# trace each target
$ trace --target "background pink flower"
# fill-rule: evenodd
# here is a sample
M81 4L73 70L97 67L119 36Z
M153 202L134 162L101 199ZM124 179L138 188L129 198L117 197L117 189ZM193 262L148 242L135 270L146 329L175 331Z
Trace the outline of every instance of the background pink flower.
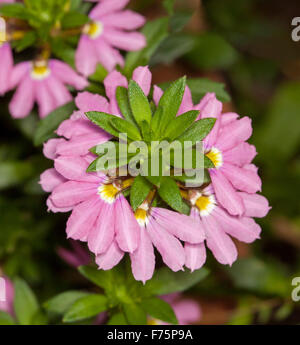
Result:
M10 85L9 83L9 79L12 71L13 65L13 58L11 49L9 43L7 43L1 44L1 41L0 44L0 62L1 60L0 67L0 95L1 95L5 94L8 90Z
M79 90L85 88L88 84L86 80L80 76L68 65L58 60L52 60L47 61L27 62L23 62L15 66L12 71L10 81L10 89L18 87L9 106L10 111L13 117L18 118L22 118L28 116L36 101L39 107L39 114L42 118L46 116L52 111L58 107L72 100L72 94L67 90L66 84L74 87Z
M10 314L11 315L13 315L14 311L13 307L14 293L14 288L12 282L6 277L4 277L5 285L6 300L4 301L0 301L0 310L1 310Z
M133 51L142 49L146 44L145 38L141 33L134 31L142 26L145 21L144 17L137 13L123 9L130 0L100 0L98 5L95 6L89 15L92 22L85 25L82 35L80 39L76 54L76 66L79 72L86 76L93 73L98 63L101 63L108 71L112 71L117 64L124 66L124 60L119 50Z

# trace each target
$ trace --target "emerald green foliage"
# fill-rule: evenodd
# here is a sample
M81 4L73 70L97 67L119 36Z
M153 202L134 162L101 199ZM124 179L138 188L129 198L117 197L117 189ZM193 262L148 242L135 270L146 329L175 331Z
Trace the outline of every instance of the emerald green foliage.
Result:
M186 78L184 77L173 82L163 94L157 106L151 105L147 97L137 83L131 79L128 89L121 87L117 88L117 98L118 104L124 118L120 118L113 115L100 112L87 112L86 115L93 123L120 140L119 142L114 141L109 143L114 147L105 153L106 143L90 149L90 151L98 156L88 167L88 172L107 171L132 164L131 160L134 156L129 154L131 141L143 141L147 148L147 153L139 151L142 157L138 159L144 178L139 174L131 187L130 198L131 205L134 211L139 207L153 188L158 190L159 196L168 206L177 211L184 213L184 204L174 175L168 176L167 172L175 168L184 169L185 157L189 156L192 165L187 169L197 169L197 156L203 158L203 168L214 168L213 163L201 151L191 150L187 153L185 149L181 151L182 159L178 167L174 162L174 150L170 150L170 162L165 161L163 148L159 146L152 148L153 141L161 142L165 140L171 144L177 140L184 146L186 142L190 142L190 147L194 146L209 134L215 123L215 118L208 118L195 121L199 115L199 111L192 110L177 117L182 101L186 86ZM156 156L159 160L159 170L155 175L152 171L151 163ZM121 155L121 145L126 155ZM128 148L125 142L121 144L124 140L128 140Z
M177 324L177 319L170 305L159 298L157 296L172 292L187 290L191 285L199 282L207 276L208 271L203 269L194 273L186 273L182 272L178 274L168 270L160 269L156 272L152 280L145 285L134 280L129 263L126 262L108 271L102 271L90 266L82 266L78 269L84 277L100 288L102 292L89 294L83 292L69 291L58 295L46 302L44 306L48 312L58 314L63 316L63 322L72 323L95 317L103 311L107 311L109 318L108 324L116 325L121 324L139 325L146 324L148 316L173 324Z

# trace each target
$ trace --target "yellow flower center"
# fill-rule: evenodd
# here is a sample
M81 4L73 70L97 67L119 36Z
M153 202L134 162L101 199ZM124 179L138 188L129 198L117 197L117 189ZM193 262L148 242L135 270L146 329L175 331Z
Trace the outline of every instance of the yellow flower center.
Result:
M206 153L206 156L212 161L214 165L217 169L221 167L223 163L223 158L221 153L218 149L213 147L210 151Z
M153 325L151 326L158 325L163 325L163 322L157 319L150 317L148 317L147 320L147 325Z
M110 204L114 202L118 193L119 193L120 189L113 184L109 184L105 185L101 185L98 189L98 193L102 199L103 200Z
M39 61L34 63L31 72L31 77L36 80L42 80L46 78L50 75L51 72L50 69L49 69L46 61Z
M84 33L90 37L91 39L95 39L99 37L103 32L103 24L99 21L95 22L92 22L85 25L83 29L83 33Z
M214 196L212 195L207 196L205 195L200 194L200 197L197 198L195 202L195 204L198 209L201 216L207 216L212 212L215 207L216 204Z

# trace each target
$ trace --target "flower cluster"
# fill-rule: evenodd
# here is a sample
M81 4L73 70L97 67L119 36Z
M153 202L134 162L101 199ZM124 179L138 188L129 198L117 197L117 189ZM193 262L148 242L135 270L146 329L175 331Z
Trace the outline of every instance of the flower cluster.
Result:
M112 71L117 65L124 66L124 59L119 50L132 51L142 49L146 44L145 37L135 30L141 27L145 22L144 17L132 11L123 9L130 0L100 0L86 18L85 23L72 30L64 30L64 18L53 18L53 28L47 24L48 35L41 37L34 37L40 33L33 30L40 25L39 19L40 13L37 5L36 17L32 18L35 4L24 4L23 9L26 18L26 11L30 11L30 22L10 18L9 7L7 14L4 7L3 12L6 19L6 38L4 42L0 40L0 95L4 95L7 91L17 89L10 103L9 108L11 115L15 118L24 118L30 113L36 102L39 108L39 116L43 118L59 107L69 102L73 99L69 89L82 90L88 86L87 77L94 73L99 62L108 71ZM57 53L57 39L74 37L80 37L74 60L77 72L68 64L57 59L51 58L53 54L60 58L63 52ZM31 41L27 42L27 38L32 35L37 42L39 53L30 61L22 62L15 65L10 42L17 44L18 50L22 50L25 43L29 45ZM63 0L60 4L62 13L67 12L69 7ZM0 3L13 3L14 1L5 0ZM53 5L49 4L49 11ZM45 12L45 16L50 14Z
M175 271L182 270L185 265L193 271L202 267L206 260L206 245L220 263L230 265L237 259L237 250L230 236L249 243L259 238L261 229L252 218L265 216L269 209L267 200L257 193L261 188L261 182L255 166L251 163L256 154L256 148L246 142L252 134L251 120L247 117L241 118L236 113L222 113L222 105L213 94L207 94L197 106L193 104L190 90L184 84L180 102L176 111L177 119L191 111L196 113L194 125L202 124L205 119L213 120L214 125L212 130L204 136L204 152L210 163L208 170L210 178L199 187L185 187L180 181L176 184L184 203L190 209L186 215L180 212L171 204L172 211L163 201L167 201L160 191L161 187L153 184L145 188L146 195L134 209L127 199L128 194L137 182L138 177L107 176L104 172L87 169L96 158L91 148L107 141L114 137L111 130L104 130L88 119L90 112L108 113L117 118L125 118L118 94L128 86L127 79L118 72L114 71L109 74L104 83L108 100L102 96L82 93L77 96L76 102L78 110L56 130L60 138L52 139L44 145L44 156L54 160L54 168L42 173L41 184L45 191L52 192L47 202L49 210L56 212L73 211L67 223L67 234L69 238L86 242L91 252L95 254L99 268L107 270L117 265L126 253L130 254L133 274L136 280L146 281L152 277L155 267L154 247L158 250L165 264ZM145 97L150 93L152 75L147 67L138 67L133 74L133 80L129 85L129 99L132 86ZM158 109L166 102L162 90L155 86L153 92L153 99ZM144 114L148 109L142 109Z

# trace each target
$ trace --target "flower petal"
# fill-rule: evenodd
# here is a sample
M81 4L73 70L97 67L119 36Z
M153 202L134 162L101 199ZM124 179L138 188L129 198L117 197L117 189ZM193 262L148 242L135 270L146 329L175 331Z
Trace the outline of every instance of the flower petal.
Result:
M75 55L75 61L76 67L79 72L85 76L89 76L95 72L98 61L98 56L97 58L96 50L94 46L94 42L88 37L86 35L82 35L79 41L79 42Z
M185 266L189 268L192 272L195 270L199 269L203 266L206 261L206 254L205 243L195 244L188 243L186 242L184 247L185 251L186 260L185 262Z
M224 152L223 153L223 160L226 162L240 166L251 163L251 162L257 154L256 149L254 145L251 145L245 142L243 142Z
M137 82L142 89L145 95L148 96L151 87L152 75L148 67L149 66L141 66L139 67L138 67L134 70L132 78L135 82Z
M201 218L204 225L207 238L206 240L207 246L210 249L217 260L219 262L222 264L227 264L231 265L237 258L237 251L235 246L233 242L227 234L221 229L219 225L216 220L211 216Z
M121 250L132 253L136 250L139 244L140 230L138 223L130 206L128 202L122 194L115 200L115 213L116 217L115 222L116 240Z
M101 205L98 197L93 197L78 205L73 209L72 213L67 222L67 227L66 229L68 238L71 238L75 240L87 241L88 236L95 223L98 216L99 208Z
M159 208L152 208L151 215L156 219L157 223L170 233L178 238L183 241L186 241L190 243L200 243L204 241L205 237L204 230L199 227L199 222L197 222L191 217L178 213L172 211L167 209Z
M130 10L126 10L124 11L123 11L111 13L102 18L101 21L105 26L105 27L109 27L110 26L116 28L128 30L134 30L139 28L144 25L145 21L144 17L138 13L134 12Z
M210 171L210 174L217 200L230 214L235 215L242 215L245 210L244 205L242 199L238 194L231 184L223 174L222 172L217 170L212 170L214 171Z
M247 243L251 243L260 237L261 227L252 220L254 219L243 217L240 218L231 216L226 212L220 208L217 208L213 216L217 219L220 226L226 233L236 238L240 241Z
M106 253L101 254L96 257L96 262L99 267L99 269L108 270L112 269L115 266L120 262L124 255L124 252L120 249L115 241L113 241Z
M261 191L262 183L260 178L256 172L246 169L244 169L228 163L225 163L222 169L222 172L235 188L241 191L244 191L248 193L256 193L257 191Z
M132 271L133 275L136 280L141 281L145 284L146 281L152 278L154 272L155 266L155 258L154 249L152 243L146 230L144 227L140 227L140 242L138 248L134 252L130 254Z
M62 184L61 184L54 189L51 196L52 201L56 207L62 208L74 206L88 199L97 194L97 184L93 183L80 182L76 181L68 181Z
M40 182L39 182L42 188L45 192L52 192L53 189L62 183L64 183L66 180L63 176L58 173L54 168L52 168L43 172L40 177Z
M248 117L243 117L243 118L232 122L222 128L222 131L218 138L216 143L216 147L224 151L234 147L241 142L246 141L250 138L252 134L252 130L251 119Z
M17 89L9 105L9 109L11 114L14 118L23 118L25 117L29 114L32 109L34 105L34 99L35 95L34 84L30 77L28 76L22 80Z
M180 241L163 229L162 230L161 226L151 217L147 226L147 231L150 237L152 242L157 249L160 253L165 264L171 268L175 272L183 269L183 266L185 262L185 254L184 249L181 244Z
M114 211L115 204L110 204L106 202L101 202L101 208L99 209L99 213L98 218L93 228L89 234L88 239L88 247L93 253L97 255L105 253L109 248L114 240L115 234L115 219L116 215Z
M250 194L242 192L237 193L240 195L243 200L243 202L245 206L245 216L250 217L255 217L262 218L266 216L271 208L269 205L268 201L264 196L257 194Z
M119 49L127 51L137 51L145 47L146 43L146 40L144 35L138 32L127 32L111 28L105 28L103 35L103 36L108 43Z

